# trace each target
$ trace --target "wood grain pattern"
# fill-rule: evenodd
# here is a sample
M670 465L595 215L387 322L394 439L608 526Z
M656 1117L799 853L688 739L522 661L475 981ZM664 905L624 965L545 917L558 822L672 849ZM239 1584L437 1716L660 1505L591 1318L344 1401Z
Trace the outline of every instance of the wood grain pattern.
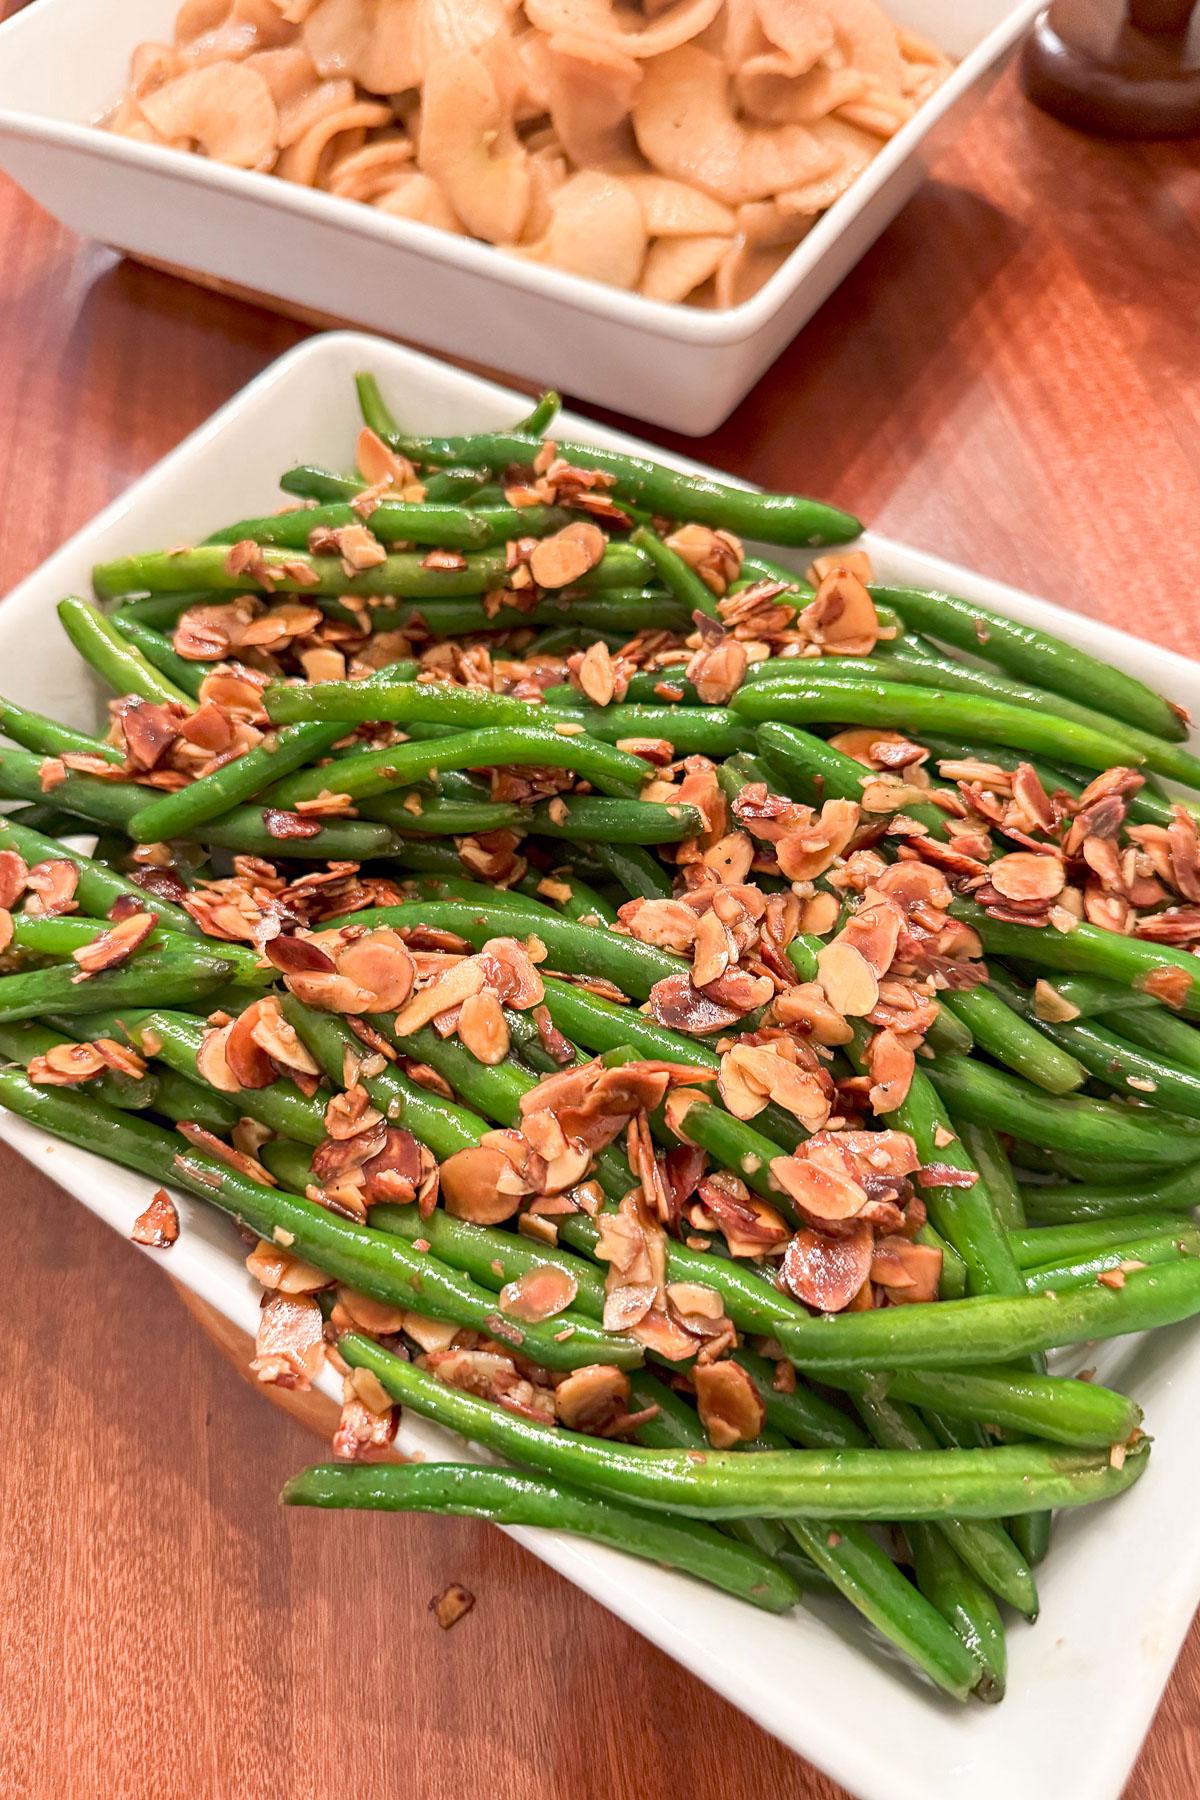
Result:
M0 1476L0 1793L6 1796L218 1796L439 1800L468 1791L504 1800L836 1798L839 1791L506 1539L465 1523L283 1515L274 1503L283 1480L310 1455L311 1438L233 1377L154 1269L6 1151L0 1201L8 1268ZM1087 143L1024 105L1007 79L925 189L703 454L750 477L831 495L884 529L1186 650L1200 646L1200 407L1194 299L1200 244L1200 149L1195 145L1121 146ZM66 237L10 188L0 188L0 589L8 587L302 332L274 316L196 290ZM1126 1800L1200 1793L1200 1639L1192 1637ZM425 1606L453 1578L479 1595L476 1610L450 1634L438 1632Z

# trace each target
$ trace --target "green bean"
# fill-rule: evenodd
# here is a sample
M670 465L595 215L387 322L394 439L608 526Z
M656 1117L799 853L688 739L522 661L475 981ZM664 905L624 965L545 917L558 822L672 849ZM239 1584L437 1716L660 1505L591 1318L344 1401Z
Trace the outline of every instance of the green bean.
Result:
M141 910L154 910L159 928L195 936L200 929L184 909L151 894L126 877L61 842L28 828L12 814L0 819L0 848L15 851L31 866L45 860L66 860L77 871L76 901L85 911L94 916L107 915L118 901L135 900Z
M686 967L680 958L604 927L588 926L527 903L525 909L505 905L502 916L503 934L522 937L534 934L547 945L550 966L606 979L637 999L646 999L654 983ZM399 906L368 909L323 923L323 930L341 929L349 924L401 926L422 924L454 931L478 949L496 934L495 921L467 902L410 902Z
M626 846L655 845L697 837L704 829L703 817L695 807L683 804L585 796L562 796L534 807L530 816L530 829L541 836L579 840L590 845L599 842Z
M720 616L715 595L695 570L648 525L641 525L631 535L630 542L646 554L663 584L687 610L689 616L699 613L719 622Z
M759 754L773 778L772 785L789 796L819 805L832 796L861 801L863 784L870 772L853 758L813 734L771 719L757 728L756 739ZM933 803L914 802L905 806L905 814L924 824L936 837L946 836L945 814Z
M1166 1120L1150 1108L1137 1109L1113 1102L1078 1096L1051 1096L1008 1073L950 1053L928 1064L928 1075L944 1101L956 1115L1053 1147L1103 1156L1106 1150L1116 1157L1139 1158L1147 1165L1175 1164L1200 1154L1200 1125L1181 1117Z
M976 1176L969 1185L939 1184L921 1189L933 1225L947 1239L966 1263L969 1288L976 1293L1022 1293L1021 1278L989 1191L972 1164L961 1140L951 1135L942 1095L922 1069L916 1070L904 1101L888 1115L891 1124L912 1136L923 1164ZM859 1026L852 1052L856 1066L864 1066L867 1030ZM946 1060L976 1066L972 1061L951 1055Z
M939 1001L935 1018L925 1035L925 1047L934 1052L952 1050L967 1054L974 1048L975 1040L970 1027ZM810 979L817 978L815 974Z
M148 596L135 600L124 599L117 611L106 615L113 620L119 615L124 619L137 621L158 630L173 628L183 614L194 606L223 603L226 599L226 595L205 590Z
M935 1526L911 1521L905 1529L918 1589L936 1609L972 1655L981 1673L972 1691L984 1703L998 1703L1004 1696L1007 1674L1007 1661L1003 1623L992 1596L948 1545L942 1542Z
M569 713L564 708L560 717L582 724L591 735L613 742L638 738L663 739L671 743L677 755L702 754L717 758L739 751L753 749L753 734L729 709L718 707L692 708L684 707L611 705L605 708L580 707Z
M229 812L232 808L259 795L278 780L328 751L343 733L341 725L303 725L286 728L181 789L158 796L133 814L128 828L137 843L153 843L192 836L199 827Z
M968 1027L975 1041L997 1061L1049 1093L1060 1095L1076 1090L1085 1080L1085 1067L1069 1053L1069 1046L1052 1032L1026 1018L1006 1002L1004 995L981 986L968 990L942 994L940 1006Z
M388 554L384 560L348 577L340 557L299 553L287 548L262 547L253 568L240 568L226 546L218 544L174 552L147 553L99 564L93 571L93 586L99 598L121 598L145 594L169 594L201 588L217 593L278 592L311 596L395 596L430 599L480 595L504 589L511 573L505 546L464 554L462 569L429 568L424 552ZM588 591L635 586L643 582L652 566L644 555L627 544L609 544L600 563L575 585Z
M976 656L982 656L1021 677L1169 740L1182 740L1187 730L1177 709L1136 678L1057 638L972 602L942 593L923 593L912 589L873 585L872 598L894 608L906 625Z
M789 1611L801 1594L791 1575L767 1557L734 1541L713 1527L694 1520L664 1520L580 1491L543 1475L466 1465L428 1463L348 1466L334 1464L308 1469L288 1482L281 1497L284 1504L389 1511L412 1511L469 1517L504 1526L523 1526L565 1531L688 1574L774 1614Z
M484 518L457 506L382 500L364 516L348 501L334 501L313 507L247 518L213 533L205 540L206 546L233 544L248 541L307 552L312 530L364 526L384 545L398 541L461 550L479 549L494 540Z
M575 466L602 470L615 478L611 493L618 503L629 503L670 518L705 524L766 543L803 547L845 542L858 535L862 527L853 517L809 499L732 486L703 475L684 474L642 457L561 439L556 440L557 453ZM511 432L482 434L454 440L400 435L388 440L394 449L418 462L442 465L464 461L498 470L532 463L542 445L536 437Z
M1146 768L1195 786L1200 785L1200 762L1184 748L1062 696L977 667L945 662L935 663L905 655L903 650L876 663L860 659L830 658L804 659L800 666L803 676L818 680L843 674L848 680L876 674L882 679L975 695L985 701L994 700L1052 714L1061 719L1111 737L1115 746L1121 746L1121 759L1142 762ZM774 665L778 672L757 679L784 679L798 668L795 660Z
M465 1107L442 1099L390 1066L373 1076L359 1076L374 1105L394 1123L408 1129L442 1161L461 1149L477 1145L488 1126L485 1120ZM364 1049L360 1041L341 1018L306 1007L289 994L281 999L282 1010L328 1078L340 1089L349 1057L358 1065Z
M103 739L79 731L8 701L0 701L0 732L28 751L55 758L65 754L87 754L115 764L124 762L123 753Z
M161 674L142 654L117 631L111 621L81 599L68 597L59 603L57 610L60 621L69 638L84 659L119 696L132 695L152 703L173 703L190 712L194 702L186 692Z
M1024 1212L1019 1190L1010 1162L997 1133L989 1127L967 1122L952 1121L971 1164L979 1171L1001 1224L1010 1232L1024 1225Z
M1100 1220L1025 1228L1009 1234L1014 1253L1022 1268L1033 1268L1052 1261L1068 1262L1104 1249L1150 1235L1168 1234L1180 1230L1180 1217L1166 1209L1147 1208Z
M1200 1230L1177 1224L1173 1233L1155 1233L1082 1256L1060 1259L1028 1268L1025 1272L1026 1287L1030 1293L1059 1292L1094 1283L1105 1271L1120 1271L1132 1266L1149 1267L1176 1261L1181 1257L1200 1257Z
M694 706L703 704L694 685L684 672L688 651L682 650L678 664L639 671L631 676L623 699L628 703L653 705L672 704ZM546 690L552 703L565 703L567 688L559 687ZM670 692L660 692L665 687Z
M671 880L657 859L635 846L593 841L591 851L607 872L631 898L643 897L648 899L671 898L672 889Z
M406 781L434 779L444 770L534 766L572 769L605 792L620 797L634 797L651 772L644 760L582 734L563 735L538 723L537 708L525 707L526 722L453 733L443 738L402 743L380 750L357 750L333 763L299 771L267 790L267 801L286 810L331 790L356 801L381 794Z
M358 621L375 632L395 630L420 631L437 638L529 630L541 626L556 626L568 622L577 645L579 632L586 630L620 634L622 641L631 632L643 630L686 631L690 624L676 601L670 596L633 586L591 590L566 589L556 594L545 591L534 605L494 605L494 594L486 597L430 598L373 606L365 616L351 613L338 602L317 597L316 602L333 617L345 616L347 622Z
M1082 1017L1139 1012L1162 1015L1162 1004L1152 994L1130 990L1111 981L1086 975L1056 974L1053 978L1041 977L1046 985ZM1037 979L1040 972L1035 969L1023 969L1022 974L1030 981ZM1192 1027L1181 1026L1182 1030L1192 1034ZM1037 996L1034 996L1034 1010L1037 1011Z
M1082 725L1006 702L980 700L971 695L890 681L805 676L785 681L762 681L738 691L731 706L745 721L823 722L957 733L985 742L997 742L1050 754L1065 754L1086 767L1104 770L1116 764L1138 765L1145 759L1125 742Z
M67 1015L97 1011L151 995L163 1005L186 1004L206 997L236 974L232 960L176 937L169 946L144 951L123 965L79 981L79 968L72 962L25 973L0 977L0 1019L9 1022L56 1013Z
M293 467L280 478L280 488L289 495L323 504L351 500L364 491L367 485L359 475L347 476L321 467L306 464ZM456 501L476 492L485 483L487 472L481 469L447 467L423 483L427 503L437 504Z
M884 1367L944 1368L1013 1361L1028 1354L1158 1326L1194 1316L1200 1309L1200 1260L1183 1257L1176 1262L1131 1273L1120 1290L1095 1285L1054 1294L990 1295L784 1323L776 1321L771 1328L790 1360L816 1374L829 1367L872 1370Z
M190 660L179 655L165 635L137 619L124 616L123 611L111 615L110 622L114 630L145 658L162 675L194 701L198 701L202 684L214 666L215 662Z
M241 1113L230 1097L220 1093L205 1084L197 1083L165 1066L156 1075L155 1112L173 1124L182 1121L192 1122L218 1135L229 1135L240 1121Z
M415 789L385 795L364 804L363 814L388 824L392 830L407 835L462 835L498 830L516 830L553 838L589 842L602 831L613 842L629 845L658 844L696 836L703 829L701 814L690 806L579 796L560 796L532 807L483 799L467 800L432 798ZM407 803L413 794L419 803L416 810Z
M387 825L400 838L456 838L496 831L522 832L531 828L530 810L514 802L494 802L487 798L448 799L418 788L381 796L363 804L363 815ZM411 794L416 804L405 805ZM404 860L404 851L399 851L400 860Z
M994 919L973 901L960 897L951 904L952 915L972 925L981 937L985 951L1004 958L1013 958L1053 969L1105 977L1128 988L1144 990L1147 979L1166 969L1179 970L1188 976L1190 987L1185 991L1180 1010L1187 1014L1200 1013L1200 992L1196 988L1196 959L1192 954L1117 933L1080 921L1067 933L1032 925L1016 925Z
M1147 1453L1143 1442L1131 1447L1120 1470L1100 1454L1029 1445L928 1454L871 1450L817 1451L710 1452L698 1460L692 1451L662 1452L577 1434L561 1434L449 1386L357 1333L342 1336L338 1346L347 1363L373 1371L392 1398L470 1439L548 1473L661 1510L710 1519L801 1514L826 1518L879 1519L981 1517L1045 1506L1083 1504L1121 1492L1139 1475Z
M380 438L384 440L397 434L398 428L396 422L381 393L375 375L361 370L355 376L355 387L360 411L365 425Z
M1142 1420L1141 1408L1125 1396L1095 1384L1018 1368L982 1368L958 1370L884 1370L867 1375L851 1371L822 1370L821 1381L859 1399L864 1393L942 1413L960 1420L1009 1429L1042 1439L1083 1448L1097 1448L1125 1442Z
M804 1561L796 1571L803 1584L810 1571L817 1570L885 1638L942 1687L963 1697L968 1688L981 1691L953 1631L948 1633L925 1599L915 1591L867 1530L857 1523L842 1520L836 1532L820 1519L787 1518L781 1527L802 1551ZM631 1376L634 1405L658 1405L659 1414L636 1434L639 1442L658 1449L680 1449L706 1455L709 1446L695 1414L676 1393L639 1370ZM835 1415L839 1425L834 1441L806 1446L812 1448L860 1447L867 1441L855 1422L839 1411ZM730 1520L724 1528L740 1535L749 1528L765 1526L766 1520ZM941 1537L939 1526L911 1527Z
M423 1219L415 1206L383 1204L371 1207L371 1227L397 1234L411 1242L418 1237L425 1238L434 1256L471 1276L478 1284L496 1290L546 1265L562 1269L577 1285L571 1308L584 1316L598 1320L604 1312L605 1279L592 1263L558 1246L532 1242L512 1231L476 1225L455 1219L439 1207Z
M1049 1037L1082 1064L1094 1078L1125 1096L1131 1095L1170 1114L1200 1119L1200 1072L1178 1068L1096 1024L1080 1021L1065 1025L1050 1023L1043 1027Z
M197 828L199 841L234 851L271 857L363 861L392 849L396 840L385 826L369 821L321 820L319 833L304 837L276 837L268 828L261 810L243 805ZM121 783L70 770L54 790L56 801L63 809L96 824L128 830L134 814L144 806L146 790L133 783ZM41 760L28 752L0 751L0 797L33 799L41 796Z
M618 636L589 630L577 630L573 625L560 625L549 627L539 632L532 642L525 647L522 658L529 662L561 658L578 649L587 647L594 642L603 642L611 650L620 649L622 639Z
M286 1139L272 1138L263 1143L257 1154L259 1160L275 1176L280 1185L288 1191L313 1197L308 1191L311 1187L319 1190L322 1185L312 1167L310 1147ZM371 1223L381 1229L391 1229L374 1218Z
M1150 1215L1160 1209L1187 1212L1200 1202L1200 1178L1195 1165L1188 1165L1172 1174L1156 1173L1156 1178L1131 1185L1127 1178L1116 1182L1074 1183L1064 1186L1049 1184L1022 1184L1021 1193L1027 1217L1034 1225L1056 1225L1076 1222L1102 1221L1143 1210Z
M411 721L453 726L461 730L503 726L553 730L559 717L539 704L478 688L457 687L444 683L331 681L313 685L274 683L266 690L265 701L272 720L285 723L314 719L359 723L389 720L405 724ZM581 732L568 730L560 736L580 736Z
M0 1023L0 1058L27 1066L33 1058L46 1055L50 1050L91 1040L75 1038L32 1019L12 1024ZM107 1067L85 1084L89 1092L117 1108L137 1111L150 1107L154 1102L157 1084L153 1076L133 1076Z
M942 1517L939 1526L947 1541L981 1582L1032 1621L1038 1615L1037 1583L1024 1559L1003 1527L994 1519L958 1518ZM885 1452L915 1455L937 1454L940 1442L915 1410L888 1398L882 1383L871 1378L862 1383L856 1401L865 1425Z
M326 1137L324 1100L306 1095L290 1080L278 1079L265 1086L253 1089L238 1089L233 1097L240 1113L257 1120L283 1136L314 1147ZM208 1085L196 1061L207 1031L204 1023L188 1014L157 1009L144 1015L131 1032L136 1047L145 1055L166 1064L188 1078Z
M1106 1022L1112 1024L1122 1039L1155 1053L1157 1057L1193 1074L1200 1074L1200 1034L1194 1026L1174 1017L1156 1000L1147 1008L1130 1009L1122 1005L1105 1011Z
M285 822L281 836L269 824L270 810L250 804L239 806L194 828L196 840L206 846L215 846L236 853L259 856L274 860L287 859L364 862L375 856L399 856L406 859L410 853L384 824L368 820L306 819L306 825L318 823L320 830L307 837L291 837Z
M566 917L588 923L610 925L616 922L616 910L603 895L580 879L572 869L554 869L548 875L540 872L530 872L516 884L515 892L522 896L551 904ZM570 891L565 898L547 892L543 898L543 885L547 880Z
M44 956L71 957L78 950L91 944L113 928L108 920L97 920L78 916L38 916L22 912L13 918L14 942L20 947ZM152 948L175 958L180 963L199 962L216 953L228 966L235 981L252 988L267 985L274 979L273 971L256 952L244 945L206 940L201 943L156 925L145 941ZM154 912L153 902L144 911Z

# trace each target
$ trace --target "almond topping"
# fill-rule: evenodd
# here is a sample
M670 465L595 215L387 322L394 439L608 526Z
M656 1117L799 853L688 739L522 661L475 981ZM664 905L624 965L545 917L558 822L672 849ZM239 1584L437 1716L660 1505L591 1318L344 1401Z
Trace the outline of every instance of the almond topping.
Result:
M765 1422L765 1408L750 1376L740 1364L728 1360L697 1365L693 1374L699 1415L709 1441L717 1449L729 1449L738 1443L751 1442L759 1436Z
M529 1323L538 1323L555 1316L570 1307L577 1293L577 1282L568 1272L552 1264L547 1264L528 1271L502 1288L499 1297L500 1310L507 1316Z
M543 588L558 589L577 581L601 562L606 548L606 539L599 527L589 521L576 521L548 537L538 541L529 559L530 570L536 583Z
M988 866L989 880L1000 894L1014 902L1048 902L1055 899L1063 890L1066 878L1063 866L1056 856L1038 854L1031 852L1014 852L1000 857Z
M177 1241L180 1229L177 1211L168 1194L161 1188L156 1191L147 1207L134 1223L131 1232L132 1240L147 1247L168 1248Z
M842 936L823 946L818 955L818 979L827 999L835 1012L847 1018L866 1016L879 1002L879 983L875 972L860 950Z

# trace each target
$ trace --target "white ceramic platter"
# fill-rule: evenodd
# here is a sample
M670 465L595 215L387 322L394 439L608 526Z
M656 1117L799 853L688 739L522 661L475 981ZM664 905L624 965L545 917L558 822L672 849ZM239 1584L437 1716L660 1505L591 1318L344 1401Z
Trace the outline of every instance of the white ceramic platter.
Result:
M1011 1626L1009 1696L999 1708L954 1707L876 1653L844 1609L770 1618L685 1578L552 1533L516 1532L521 1541L802 1754L867 1800L1116 1800L1200 1597L1200 1436L1195 1425L1200 1379L1200 1328L1174 1327L1143 1339L1104 1345L1096 1358L1101 1378L1137 1394L1156 1440L1148 1473L1127 1497L1059 1520L1051 1557L1039 1574L1044 1611L1037 1627ZM522 397L386 343L347 333L313 339L277 362L9 596L0 612L0 660L9 697L82 726L95 725L101 705L87 671L53 626L52 607L63 594L87 590L90 566L98 559L195 539L219 524L276 506L278 473L301 459L350 466L358 422L351 376L360 366L374 369L404 423L419 432L448 433L507 426L528 406ZM1064 635L1200 709L1200 671L1182 658L870 534L864 541L884 581L943 587ZM177 1278L238 1325L253 1333L259 1303L227 1219L183 1197L181 1239L168 1253L151 1252ZM46 1138L23 1122L0 1113L0 1136L126 1236L153 1184ZM448 1434L405 1418L401 1447L459 1457L462 1448ZM569 416L561 433L618 448L647 447Z
M100 133L92 123L107 114L123 92L131 52L141 42L169 40L180 0L38 0L0 27L0 165L66 226L116 246L521 376L696 436L715 429L887 226L922 181L930 158L971 117L1041 0L886 0L893 17L959 59L955 71L821 220L765 286L741 306L720 313L657 302L494 251L490 246L389 216L364 205L194 156Z

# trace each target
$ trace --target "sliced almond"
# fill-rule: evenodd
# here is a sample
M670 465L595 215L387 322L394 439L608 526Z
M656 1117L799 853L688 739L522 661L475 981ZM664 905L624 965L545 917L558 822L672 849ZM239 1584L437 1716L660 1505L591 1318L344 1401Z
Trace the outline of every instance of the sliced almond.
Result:
M693 1373L699 1416L710 1443L717 1449L729 1449L737 1444L754 1441L761 1433L765 1420L765 1407L750 1376L738 1363L723 1360L697 1366Z

